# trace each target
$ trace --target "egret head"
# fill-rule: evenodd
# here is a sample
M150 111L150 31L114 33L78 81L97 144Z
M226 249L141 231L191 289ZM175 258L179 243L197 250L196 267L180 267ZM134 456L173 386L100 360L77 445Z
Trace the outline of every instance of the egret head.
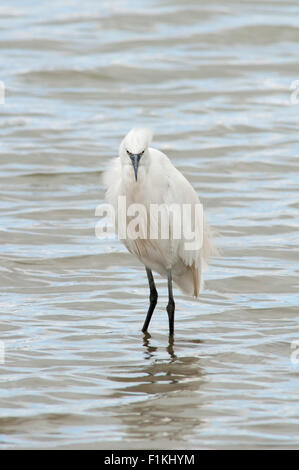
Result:
M152 139L152 134L151 130L147 129L139 128L133 128L125 137L122 142L120 148L120 156L123 161L132 165L134 170L135 179L137 182L137 179L139 164L142 164L147 155L149 145Z

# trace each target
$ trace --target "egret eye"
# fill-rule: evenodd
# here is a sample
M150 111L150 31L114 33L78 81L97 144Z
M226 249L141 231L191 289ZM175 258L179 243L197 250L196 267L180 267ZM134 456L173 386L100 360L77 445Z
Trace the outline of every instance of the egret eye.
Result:
M139 154L142 156L144 154L145 150L144 150Z
M131 156L132 156L132 153L128 150L126 150L128 155Z

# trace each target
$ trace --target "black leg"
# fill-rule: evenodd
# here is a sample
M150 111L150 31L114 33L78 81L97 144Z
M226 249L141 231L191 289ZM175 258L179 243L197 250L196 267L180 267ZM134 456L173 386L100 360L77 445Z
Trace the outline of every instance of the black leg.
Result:
M144 324L142 330L143 332L147 332L148 327L151 320L151 318L157 303L158 295L155 284L152 272L150 269L146 268L146 271L148 279L150 291L150 304Z
M172 277L171 268L168 272L168 291L169 299L167 307L167 311L169 319L169 333L170 337L173 337L174 333L174 320L175 304L173 296L172 285Z

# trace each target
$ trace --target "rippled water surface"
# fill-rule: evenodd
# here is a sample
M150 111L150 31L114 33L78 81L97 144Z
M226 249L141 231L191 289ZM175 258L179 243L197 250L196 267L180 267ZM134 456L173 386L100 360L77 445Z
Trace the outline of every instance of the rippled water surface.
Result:
M299 303L298 152L299 107L294 82L299 79L298 52L299 28L299 6L297 1L131 1L61 1L41 2L16 0L0 8L1 79L6 89L6 103L0 105L0 185L1 199L0 336L5 355L0 358L0 448L82 447L95 448L192 448L299 447L299 363L298 307ZM151 337L146 339L140 331L149 302L145 269L115 240L98 240L95 235L95 207L104 199L99 177L107 162L116 156L120 139L135 124L151 126L155 133L154 146L163 150L194 185L206 208L208 221L221 233L222 256L213 261L206 276L206 288L198 303L176 291L176 332L174 344L168 345L167 294L165 281L157 277L159 303L151 324Z

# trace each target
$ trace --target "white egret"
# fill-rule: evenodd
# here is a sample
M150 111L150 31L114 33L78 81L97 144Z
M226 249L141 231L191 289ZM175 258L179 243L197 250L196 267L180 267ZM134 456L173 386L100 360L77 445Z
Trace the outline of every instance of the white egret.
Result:
M172 281L186 294L197 297L203 286L202 272L211 254L215 252L212 243L211 231L203 215L196 221L196 211L190 215L189 220L193 229L201 230L201 246L186 248L186 236L174 237L175 226L177 222L169 221L168 230L169 235L167 239L160 237L152 237L148 227L148 222L151 229L159 226L159 217L160 213L153 214L150 209L151 205L160 205L170 209L174 203L178 208L188 205L192 208L200 204L199 198L191 185L187 180L172 164L166 155L160 151L149 147L152 139L152 132L148 129L133 128L121 142L119 150L119 157L115 159L104 173L103 182L106 189L105 197L107 202L113 205L115 211L117 228L121 223L118 208L119 198L125 196L127 207L138 202L145 210L139 214L135 228L138 232L138 236L134 235L131 225L132 219L126 214L125 218L126 238L122 240L129 251L136 256L145 265L150 291L150 303L142 331L146 333L157 302L158 296L152 271L157 272L168 280L168 300L167 311L169 319L169 333L172 338L174 331L174 317L175 305L172 287Z

